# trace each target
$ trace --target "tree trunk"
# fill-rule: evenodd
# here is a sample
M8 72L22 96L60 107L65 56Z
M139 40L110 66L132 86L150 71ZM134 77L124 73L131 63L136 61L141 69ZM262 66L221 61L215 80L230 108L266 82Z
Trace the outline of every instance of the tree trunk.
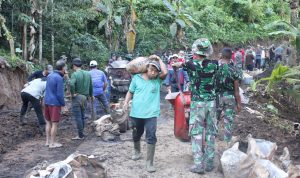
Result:
M0 29L1 27L4 31L4 35L5 33L6 38L9 42L10 47L11 57L14 58L15 56L14 40L13 37L9 31L5 24L6 20L5 19L1 14L0 17Z
M296 28L298 28L298 8L299 4L298 0L291 0L290 3L291 13L290 17L291 25L292 25ZM297 65L299 65L300 59L299 42L299 34L296 38L296 41L297 45L296 43L297 57Z
M54 4L53 0L51 0L51 26L52 24L51 33L51 53L52 65L54 65L54 31L53 24L54 20L53 17L54 19L53 12Z
M300 65L300 35L297 35L296 38L296 64L297 66Z
M27 41L27 26L26 22L23 26L23 30L22 41L22 56L23 60L24 60L26 61L28 56L28 52Z
M297 28L298 26L298 8L294 9L291 9L291 14L290 19L291 17L290 22L291 20L291 25L292 25Z
M39 19L40 23L39 26L40 24L39 29L39 64L43 64L44 60L43 62L42 55L43 50L42 47L42 43L43 45L42 40L43 40L42 35L42 25L43 27L42 20L42 12L43 11L39 12Z

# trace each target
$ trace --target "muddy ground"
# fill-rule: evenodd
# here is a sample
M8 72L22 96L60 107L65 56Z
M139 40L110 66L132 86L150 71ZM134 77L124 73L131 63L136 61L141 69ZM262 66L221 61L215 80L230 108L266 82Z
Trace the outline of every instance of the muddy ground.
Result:
M144 168L145 164L146 145L143 141L142 148L143 156L141 160L135 161L130 160L132 151L131 132L129 131L121 135L120 141L114 142L104 142L98 137L96 137L91 126L87 127L86 132L88 136L84 141L72 141L71 139L75 134L75 126L71 116L65 116L59 127L58 140L64 144L62 148L51 149L44 147L45 137L40 135L37 128L37 120L34 112L30 113L29 125L23 127L19 126L18 117L18 112L1 112L0 117L0 153L0 177L22 177L27 170L44 161L51 163L65 159L69 155L76 151L85 154L99 156L107 170L108 177L179 177L198 177L200 176L187 171L192 163L191 146L189 142L182 142L176 139L173 134L173 113L168 102L162 99L162 114L158 121L158 128L157 134L158 140L155 158L155 164L157 168L157 172L151 174L146 172ZM265 103L268 101L260 96L251 97L251 102L245 106L263 113L263 117L250 113L245 109L240 113L235 122L234 135L239 136L241 141L245 141L248 134L251 133L254 138L262 138L276 142L278 146L277 155L281 154L283 147L287 146L291 153L291 157L296 164L300 164L300 138L293 135L286 128L282 128L272 122L267 122L276 117L265 110ZM288 119L288 123L293 123L289 120L295 121L299 120L299 114L295 109L290 108L288 113L282 107L277 116L279 121ZM200 177L224 177L215 167L213 172ZM215 164L217 168L218 161L221 150L218 148ZM218 144L223 144L219 139ZM86 121L91 123L91 120Z

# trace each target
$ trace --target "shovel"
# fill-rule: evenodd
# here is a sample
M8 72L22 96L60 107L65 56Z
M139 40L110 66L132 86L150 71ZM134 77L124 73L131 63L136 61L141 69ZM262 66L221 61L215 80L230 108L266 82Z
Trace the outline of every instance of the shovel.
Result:
M92 109L90 110L92 110L91 113L92 111L91 116L92 120L96 120L96 118L94 108L94 97L91 97L91 105Z

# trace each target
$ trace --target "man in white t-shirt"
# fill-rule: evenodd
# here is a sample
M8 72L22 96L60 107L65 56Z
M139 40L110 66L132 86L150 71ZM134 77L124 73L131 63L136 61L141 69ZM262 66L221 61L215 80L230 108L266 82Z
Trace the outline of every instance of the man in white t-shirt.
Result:
M46 82L47 78L45 77L41 78L35 79L33 81L29 82L27 86L21 91L21 96L23 103L20 114L20 121L21 125L26 125L27 123L26 119L25 121L25 116L28 106L29 102L31 103L36 113L38 119L40 130L40 131L44 131L45 122L42 110L42 105L41 107L40 99L44 94L44 92L46 88Z

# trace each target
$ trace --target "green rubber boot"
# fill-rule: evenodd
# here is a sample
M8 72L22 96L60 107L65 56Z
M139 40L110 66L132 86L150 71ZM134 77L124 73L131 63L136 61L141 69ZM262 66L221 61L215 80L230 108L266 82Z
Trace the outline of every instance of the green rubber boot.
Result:
M154 157L155 151L155 144L147 144L147 154L146 167L147 171L151 173L151 172L155 172L156 170L153 164Z
M132 157L132 160L139 160L141 157L141 152L140 141L136 142L134 142L134 153Z

